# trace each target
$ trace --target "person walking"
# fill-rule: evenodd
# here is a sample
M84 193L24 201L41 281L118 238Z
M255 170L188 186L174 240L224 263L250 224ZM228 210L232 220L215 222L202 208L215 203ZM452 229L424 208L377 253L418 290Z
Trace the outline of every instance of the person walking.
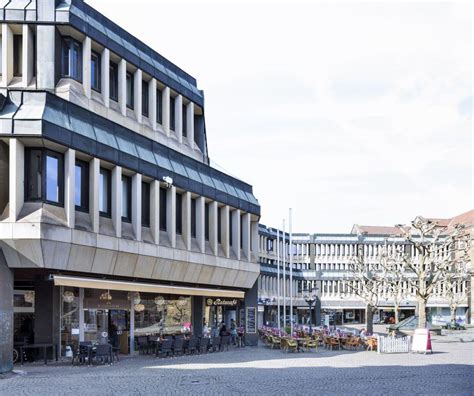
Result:
M236 346L237 332L237 327L236 323L234 319L231 319L230 330L231 339L232 345Z

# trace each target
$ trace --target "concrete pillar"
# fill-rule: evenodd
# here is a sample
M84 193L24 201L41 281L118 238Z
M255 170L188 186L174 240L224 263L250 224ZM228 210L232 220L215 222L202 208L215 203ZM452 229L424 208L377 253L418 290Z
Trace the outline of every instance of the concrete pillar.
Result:
M91 95L91 38L86 36L82 44L82 60L83 64L82 71L82 82L85 96L90 99Z
M229 258L230 256L230 240L229 235L230 230L229 227L230 222L229 219L229 207L230 206L226 205L219 209L221 212L221 243L224 253L225 257Z
M13 78L13 33L11 29L8 24L4 23L2 26L2 86L7 86Z
M65 165L64 174L64 187L65 197L64 202L65 206L65 210L68 227L73 228L75 227L75 156L75 149L68 149L65 154L64 161L64 167Z
M194 148L194 104L193 102L189 102L186 108L187 130L187 139L188 143L193 150Z
M126 61L123 59L121 59L118 65L118 100L121 113L125 117L127 113L127 109L126 102L127 104L126 83Z
M16 138L11 138L9 141L9 215L10 221L16 221L24 203L24 162L25 164L24 145Z
M182 194L182 234L185 245L187 250L191 250L191 192L186 192Z
M182 97L183 96L179 95L175 98L175 132L177 136L179 143L182 143L182 137L183 129L182 131L183 126L182 121Z
M53 281L49 280L37 279L35 282L35 311L34 330L35 342L36 344L45 343L52 343L58 346L59 342L59 313L60 291L59 287L54 287ZM60 349L58 347L58 354L60 353Z
M241 250L240 245L241 245L240 240L240 210L237 209L231 212L232 220L232 230L229 231L232 232L232 248L235 254L236 254L237 260L240 260L240 254Z
M78 311L79 317L79 341L82 342L85 340L84 335L85 325L84 327L85 322L84 317L84 288L79 288L79 308L78 306L79 312Z
M218 216L217 212L219 209L216 201L209 202L209 240L212 251L214 255L218 255L218 234L217 236L218 228L217 222L218 220Z
M171 247L176 248L176 188L172 185L167 191L167 198L166 196L167 204L167 212L166 216L167 230L168 237L170 241Z
M200 296L192 296L192 320L193 335L196 337L202 337L203 319L205 317L204 308L204 297Z
M152 78L149 84L148 101L149 99L149 119L152 129L155 130L157 129L157 115L156 111L157 99L157 80Z
M112 178L111 183L112 187L111 208L112 221L116 232L116 237L121 237L121 225L122 221L121 218L122 196L122 168L119 166L115 166L112 170Z
M55 26L45 25L37 25L36 27L37 41L37 63L36 67L37 71L37 89L55 90L55 45L56 41L55 36ZM3 54L3 61L5 61L5 51Z
M159 222L160 214L159 199L160 189L160 185L158 181L155 180L150 183L150 227L151 231L155 244L159 244L160 229Z
M133 79L134 77L134 109L137 122L141 123L142 121L142 71L139 69L137 69L134 74Z
M129 347L130 355L133 355L135 350L134 333L135 329L134 316L135 318L134 302L134 298L130 298L130 335L129 340L130 344Z
M8 268L7 263L2 250L0 248L0 374L11 371L13 368L13 356L14 322L13 294L14 282L13 272Z
M251 223L251 217L250 213L245 213L243 216L242 220L242 224L243 252L245 256L245 258L249 261L251 261L251 239L250 237L251 231L250 227ZM276 251L276 240L273 245L273 250Z
M133 175L132 180L132 225L134 232L136 240L141 241L141 231L142 223L141 225L142 202L142 175L137 173Z
M109 107L110 95L110 50L106 48L102 51L101 58L101 89L103 102L105 107Z
M250 229L251 247L251 251L254 257L249 261L253 261L257 259L258 259L258 221L251 221Z
M28 24L24 24L22 28L22 56L23 60L22 69L22 86L27 87L31 80L33 76L34 66L34 42L33 33Z
M205 197L198 197L196 200L196 237L198 245L201 253L205 253Z
M253 286L245 292L244 300L245 308L245 344L249 346L256 346L258 343L258 334L257 330L258 326L257 322L258 300L258 281L256 280ZM253 312L255 314L254 317L255 321L253 326L248 319L252 316Z
M170 134L170 91L169 87L165 87L162 93L162 125L165 132L168 137Z
M37 2L36 7L37 17L39 21L48 21L53 22L55 21L55 17L56 5L57 1L55 0L42 0Z
M93 233L99 233L99 189L100 167L100 160L94 157L89 163L89 213L91 221Z

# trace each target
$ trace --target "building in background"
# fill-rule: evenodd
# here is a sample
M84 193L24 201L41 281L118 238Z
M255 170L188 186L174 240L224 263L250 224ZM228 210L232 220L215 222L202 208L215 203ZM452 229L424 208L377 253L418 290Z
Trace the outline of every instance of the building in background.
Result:
M304 297L315 295L317 303L313 309L312 323L318 325L325 324L329 320L331 324L339 325L362 324L366 322L366 303L351 290L357 285L351 284L349 263L356 257L359 247L363 249L365 263L376 262L379 254L387 239L393 244L405 244L405 240L400 235L399 229L395 227L365 226L355 224L349 234L309 234L293 233L293 312L290 314L289 283L289 235L285 234L286 292L286 309L285 316L288 323L291 314L296 323L309 323L309 309ZM260 224L259 228L260 256L261 271L258 284L259 296L259 324L276 325L278 297L277 288L277 230ZM442 324L450 322L450 313L448 301L439 288L428 303L429 315L434 323ZM387 290L381 290L379 297L378 313L375 317L375 321L388 321L394 314L394 302ZM459 223L469 227L472 236L474 221L474 211L472 210L450 219L431 219L441 226L450 228ZM456 316L462 323L473 322L473 298L471 293L458 307ZM400 319L416 314L417 301L412 291L407 289L404 293L409 297L400 302ZM283 306L283 282L281 282L280 305ZM472 268L473 247L471 243L471 273ZM283 268L280 260L280 273L283 280ZM280 253L283 250L280 231ZM413 246L410 246L412 255L415 254ZM283 308L281 308L281 316L283 319Z
M257 278L259 274L258 253L258 222L261 210L250 185L209 166L204 111L204 96L194 78L82 1L43 0L28 2L5 2L1 10L0 161L0 371L10 370L13 343L54 343L63 354L67 346L88 340L113 342L125 352L133 351L135 337L140 334L173 333L189 330L200 336L204 319L211 327L234 318L247 327L246 343L256 343Z

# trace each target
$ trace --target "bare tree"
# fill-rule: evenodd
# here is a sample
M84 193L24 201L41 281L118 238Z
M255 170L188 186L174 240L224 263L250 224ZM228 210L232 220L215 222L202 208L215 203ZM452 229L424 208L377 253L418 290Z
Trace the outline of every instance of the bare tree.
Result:
M450 321L452 326L456 326L456 312L459 305L467 299L469 290L469 271L468 271L464 261L461 260L455 263L454 268L447 272L445 279L441 286L444 296L448 299L450 311Z
M426 308L428 300L434 293L436 288L445 282L450 273L455 273L460 263L466 261L470 244L470 237L465 226L458 224L451 228L445 227L419 216L411 223L411 227L397 226L404 238L407 246L413 245L413 249L397 249L397 254L390 257L396 264L400 266L400 270L406 275L406 279L416 295L418 306L418 326L422 328L426 327L427 321Z

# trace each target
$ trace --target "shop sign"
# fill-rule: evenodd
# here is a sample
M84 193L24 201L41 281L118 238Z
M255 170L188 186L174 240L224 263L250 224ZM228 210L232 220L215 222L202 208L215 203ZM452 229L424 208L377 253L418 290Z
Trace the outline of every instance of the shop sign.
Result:
M236 299L215 298L214 298L207 298L206 301L206 305L209 306L235 306L238 304L238 300Z
M265 311L265 307L261 305L259 305L258 308L258 312L264 312Z

